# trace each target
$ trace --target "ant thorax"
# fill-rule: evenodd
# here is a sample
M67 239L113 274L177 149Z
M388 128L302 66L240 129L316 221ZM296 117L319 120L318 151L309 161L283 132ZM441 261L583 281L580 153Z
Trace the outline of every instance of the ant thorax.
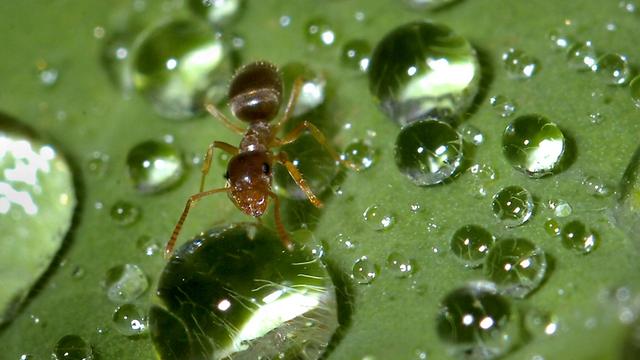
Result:
M269 123L266 121L255 121L250 124L239 146L240 152L263 151L269 151L269 145L274 135Z

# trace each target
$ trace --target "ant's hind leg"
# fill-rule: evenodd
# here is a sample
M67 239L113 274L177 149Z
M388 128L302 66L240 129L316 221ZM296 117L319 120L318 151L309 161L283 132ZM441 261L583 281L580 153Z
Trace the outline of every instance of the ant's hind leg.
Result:
M205 104L205 109L215 118L221 121L227 128L236 133L240 135L243 135L245 131L244 129L234 124L220 111L216 107L216 106L211 103Z
M165 258L169 258L172 252L179 234L191 208L203 197L218 193L223 192L229 191L229 188L218 188L220 189L215 189L197 193L197 194L191 196L187 201L184 209L180 217L178 222L174 228L170 239L167 243L165 249Z
M276 155L276 160L280 163L286 167L289 173L296 183L300 188L306 195L311 203L318 208L322 208L323 204L322 203L313 192L297 168L288 158L287 154L285 152L281 152Z
M280 238L285 248L290 251L293 250L293 245L290 239L288 234L285 229L280 216L280 204L279 199L276 194L270 191L268 195L274 199L275 220L276 228Z
M218 148L232 155L236 155L239 150L234 146L227 143L218 141L213 141L209 146L206 153L201 170L202 174L200 184L199 192L204 191L205 179L210 169L213 153L214 148Z
M298 77L294 82L290 96L282 117L278 122L278 123L274 125L275 132L287 121L292 117L293 111L296 105L301 92L304 81L302 77Z

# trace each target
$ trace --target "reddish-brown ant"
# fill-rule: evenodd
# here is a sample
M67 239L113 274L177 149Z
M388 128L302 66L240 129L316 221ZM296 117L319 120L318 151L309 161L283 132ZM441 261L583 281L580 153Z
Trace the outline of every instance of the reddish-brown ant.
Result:
M288 158L286 152L272 153L271 149L295 142L307 129L335 160L353 168L353 164L341 160L338 154L330 147L321 131L306 120L282 138L276 136L283 125L291 116L304 82L299 78L294 82L289 100L280 120L274 124L269 123L276 117L281 105L283 89L282 81L278 69L271 63L260 61L243 66L232 78L228 94L230 109L234 116L249 124L246 130L234 124L227 118L212 104L206 104L207 111L231 130L243 136L238 148L225 142L215 141L209 145L201 170L200 192L190 196L167 245L165 251L167 257L171 254L178 236L189 211L197 201L206 196L222 192L226 192L238 208L248 215L258 218L265 213L269 197L273 198L275 209L275 222L278 233L285 247L291 250L292 244L280 218L280 203L276 194L271 191L272 177L272 166L274 161L284 165L296 183L304 192L312 204L318 208L322 207L322 203L311 190L296 167ZM225 176L227 180L226 187L204 191L205 178L210 170L214 147L233 155L228 164Z

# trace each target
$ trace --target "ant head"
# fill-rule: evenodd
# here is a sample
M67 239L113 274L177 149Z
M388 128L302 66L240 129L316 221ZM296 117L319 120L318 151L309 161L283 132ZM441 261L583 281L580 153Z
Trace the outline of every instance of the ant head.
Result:
M247 122L270 120L274 118L277 114L281 105L283 89L282 80L280 75L276 66L268 62L260 61L243 66L234 76L231 82L228 94L229 101L232 113L240 120Z
M259 217L266 211L267 201L271 187L272 175L272 161L269 155L263 151L254 151L241 153L235 156L229 161L226 175L228 186L232 189L229 193L230 198L240 210L247 214L255 217Z

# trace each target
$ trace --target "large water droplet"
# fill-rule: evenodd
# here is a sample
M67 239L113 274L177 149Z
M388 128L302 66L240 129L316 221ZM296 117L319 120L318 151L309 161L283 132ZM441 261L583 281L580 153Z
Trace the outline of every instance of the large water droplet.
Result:
M579 252L585 254L591 253L596 248L599 243L599 235L579 220L575 220L566 224L562 229L562 242L565 247Z
M540 177L552 174L560 170L560 165L566 150L565 138L563 133L555 123L550 122L543 117L538 115L525 115L519 117L507 126L502 137L502 141L503 153L513 167L521 171L531 177Z
M137 306L133 304L123 304L116 309L112 318L113 325L120 334L127 336L138 336L144 334L147 330L147 321L145 317Z
M538 60L523 51L518 49L510 48L502 54L503 65L509 76L515 79L528 79L536 75L539 70L539 65Z
M479 88L480 68L475 51L466 39L456 34L449 28L443 25L426 22L414 22L399 27L387 34L374 49L369 68L369 88L385 114L403 126L413 121L427 117L442 118L446 116L455 117L464 113L471 104Z
M466 267L477 267L481 265L487 253L491 248L495 241L495 237L484 228L478 225L465 225L456 231L452 237L450 243L451 250L463 263Z
M147 277L141 268L134 264L123 264L111 268L107 271L104 284L107 293L107 297L114 303L128 303L134 301L146 291L149 285Z
M127 163L129 176L137 190L144 193L156 193L170 188L180 180L184 171L184 167L182 157L178 149L173 145L165 142L149 140L141 143L132 148L127 155Z
M218 359L277 359L280 353L292 358L300 357L312 359L319 358L338 325L335 292L330 276L321 262L309 253L297 249L286 251L277 235L264 227L251 224L243 224L212 230L188 243L176 252L164 270L159 281L157 305L151 308L149 321L152 340L161 359L174 359L177 353L181 359L197 358Z
M630 78L633 73L626 57L622 55L613 53L606 53L599 58L593 69L601 78L606 84L613 85L624 85Z
M432 185L440 183L451 177L461 164L463 153L462 140L458 133L450 126L444 122L433 120L422 120L408 125L401 130L396 140L395 155L396 164L401 172L417 185Z
M190 9L195 15L203 17L212 25L218 27L229 23L237 16L242 5L242 0L189 0L188 5Z
M132 63L135 87L148 97L159 114L169 118L183 118L190 117L201 110L204 102L208 99L214 102L220 101L226 94L226 86L230 72L230 60L221 38L211 32L205 24L195 21L178 20L164 23L157 27L145 31L137 42Z
M52 353L52 360L91 360L94 358L92 349L90 345L80 337L76 335L66 335L58 340Z
M534 205L532 196L529 191L519 186L509 186L504 188L494 195L492 205L493 214L507 227L516 227L526 222L532 216Z
M532 291L538 288L544 278L547 267L547 262L545 254L543 250L530 241L525 239L505 239L497 242L491 249L487 255L484 266L484 272L487 278L497 284L498 287L502 293L518 298L524 298Z
M517 319L517 313L506 298L498 294L493 284L486 282L476 282L450 292L444 299L437 320L437 331L439 336L449 347L449 352L452 356L463 359L493 359L508 352L519 337L519 325Z
M351 276L357 283L362 284L369 284L376 278L378 274L378 270L377 265L372 262L367 256L362 256L355 261L352 270Z

